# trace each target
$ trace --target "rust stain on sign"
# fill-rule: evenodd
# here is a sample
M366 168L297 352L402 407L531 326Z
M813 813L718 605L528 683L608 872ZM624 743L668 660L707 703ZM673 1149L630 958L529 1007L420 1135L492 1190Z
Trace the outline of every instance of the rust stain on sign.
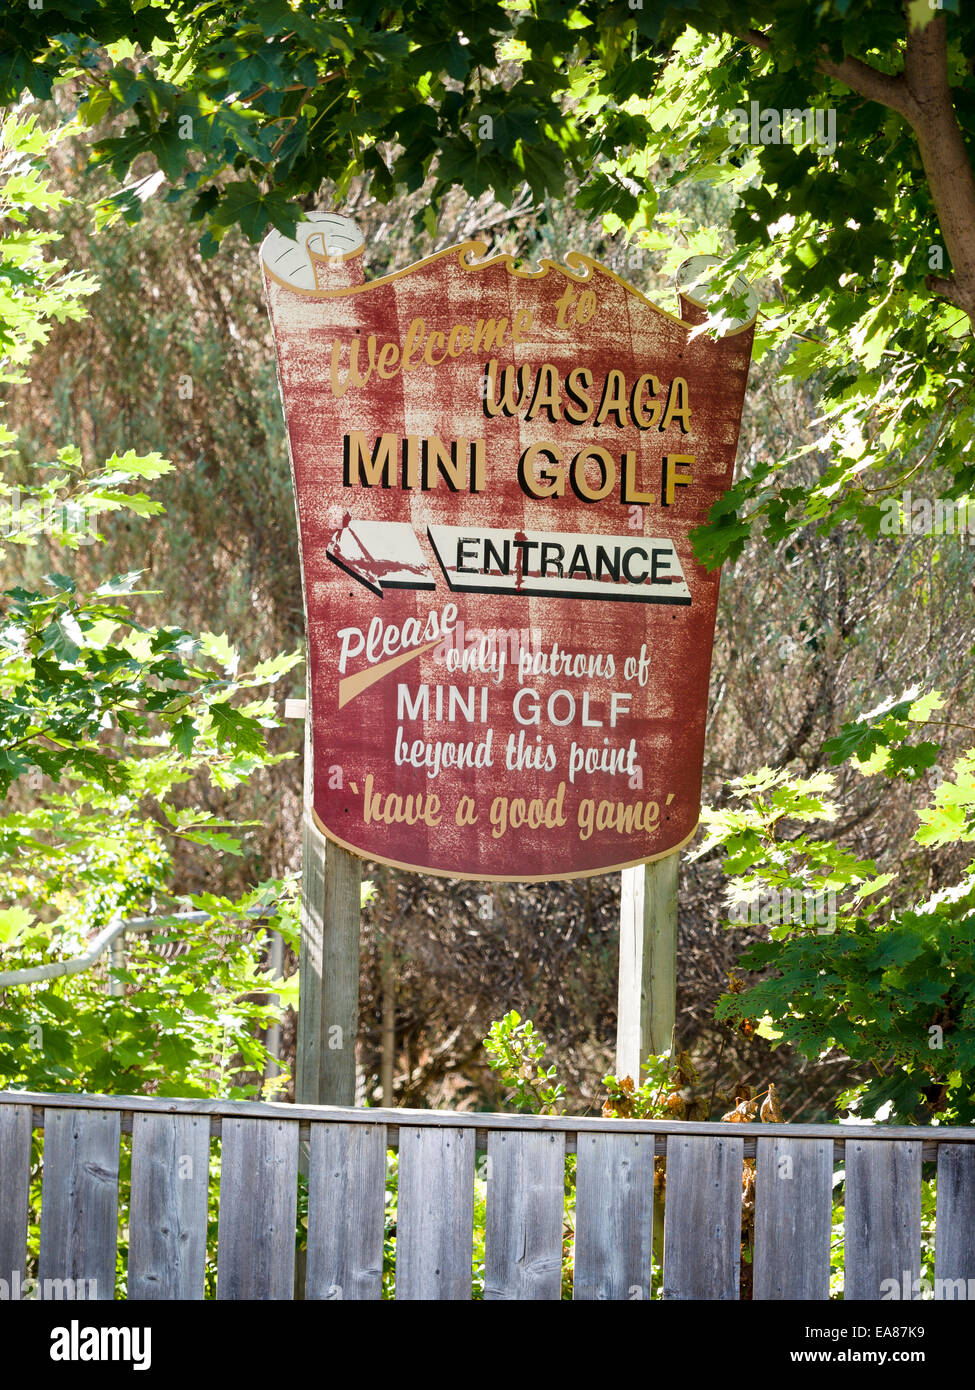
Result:
M731 482L753 334L751 322L722 338L690 334L703 312L683 296L678 319L582 253L527 273L475 241L450 248L392 275L363 280L361 235L348 219L313 214L292 241L273 233L261 248L295 483L309 640L315 817L327 836L368 857L410 869L478 879L558 879L615 870L668 853L688 840L697 825L712 643L719 577L695 564L688 536Z

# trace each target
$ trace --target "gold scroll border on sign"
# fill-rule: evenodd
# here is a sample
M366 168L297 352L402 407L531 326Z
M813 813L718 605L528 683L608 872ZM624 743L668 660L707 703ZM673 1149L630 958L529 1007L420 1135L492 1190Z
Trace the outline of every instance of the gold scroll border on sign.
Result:
M471 240L434 253L402 269L374 279L332 290L305 289L293 285L272 270L262 256L262 264L268 277L295 295L314 300L339 299L361 294L417 272L445 257L456 256L460 268L468 272L480 272L502 264L510 275L525 279L541 279L554 270L578 285L593 282L596 272L610 279L662 317L679 326L689 334L697 327L662 308L613 271L582 252L574 251L567 253L565 264L546 258L541 259L539 270L519 268L511 255L506 254L472 262L473 258L486 256L489 248L485 242ZM722 336L722 340L736 336L754 327L754 317L739 327ZM344 261L363 255L364 246L337 257ZM584 267L580 272L573 271L574 266Z
M361 859L401 870L445 878L478 882L518 882L533 883L567 881L615 873L659 860L685 848L697 834L699 819L689 834L674 846L654 854L616 864L575 871L529 875L509 874L478 874L438 868L394 860L354 845L329 830L312 807L311 815L316 828L327 839Z

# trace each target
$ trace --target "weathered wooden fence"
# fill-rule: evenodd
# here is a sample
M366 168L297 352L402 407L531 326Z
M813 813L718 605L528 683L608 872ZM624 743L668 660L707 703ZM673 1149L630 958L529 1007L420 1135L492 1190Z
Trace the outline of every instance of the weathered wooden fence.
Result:
M398 1190L395 1226L395 1296L403 1299L469 1300L471 1292L476 1151L486 1151L484 1298L545 1300L561 1298L566 1154L576 1154L573 1297L620 1300L650 1298L655 1156L667 1159L662 1297L672 1299L738 1298L743 1159L755 1158L754 1298L824 1299L828 1298L834 1164L845 1168L845 1299L875 1299L893 1279L908 1296L921 1268L922 1160L937 1160L934 1297L975 1296L975 1129L697 1123L292 1106L284 1104L0 1092L0 1296L17 1297L27 1277L32 1137L43 1130L40 1244L32 1286L41 1297L116 1297L119 1224L128 1233L127 1296L131 1299L200 1299L205 1290L211 1140L220 1139L216 1296L221 1300L294 1298L299 1167L307 1174L307 1248L303 1267L304 1297L311 1299L381 1298L388 1149L398 1149ZM131 1165L127 1207L120 1212L120 1155Z

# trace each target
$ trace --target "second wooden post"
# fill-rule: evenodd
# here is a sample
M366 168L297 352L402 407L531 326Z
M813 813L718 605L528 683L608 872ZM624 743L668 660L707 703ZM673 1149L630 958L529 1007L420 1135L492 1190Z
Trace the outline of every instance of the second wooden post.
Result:
M300 973L295 1095L297 1103L354 1106L356 1094L356 1049L359 1003L359 948L361 901L361 858L326 839L312 819L312 766L311 705L307 702L305 719Z
M629 1075L639 1085L641 1065L650 1054L656 1055L670 1048L676 1016L676 972L679 851L621 873L620 943L616 1067L618 1077Z

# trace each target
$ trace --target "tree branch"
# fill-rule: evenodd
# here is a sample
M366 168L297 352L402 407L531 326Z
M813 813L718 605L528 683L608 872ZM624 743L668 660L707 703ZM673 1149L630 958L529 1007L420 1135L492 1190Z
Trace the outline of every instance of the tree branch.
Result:
M906 116L910 99L904 74L886 74L854 57L847 55L837 64L824 55L817 63L817 69L824 74L840 81L854 91L868 99L887 106ZM757 30L749 30L737 36L745 42L765 52L771 52L771 42L767 35Z
M948 279L942 280L937 290L975 321L975 177L954 106L947 65L946 19L942 13L921 27L908 28L904 70L910 101L907 117L917 137L921 158L954 274Z
M903 116L912 127L953 272L950 277L928 277L928 288L965 312L975 326L975 177L956 114L947 68L946 18L938 13L921 25L913 24L909 9L905 7L907 30L903 72L888 75L847 54L838 64L824 54L817 62L817 69L865 98L888 107ZM742 41L767 53L772 50L769 35L754 29L737 35Z

